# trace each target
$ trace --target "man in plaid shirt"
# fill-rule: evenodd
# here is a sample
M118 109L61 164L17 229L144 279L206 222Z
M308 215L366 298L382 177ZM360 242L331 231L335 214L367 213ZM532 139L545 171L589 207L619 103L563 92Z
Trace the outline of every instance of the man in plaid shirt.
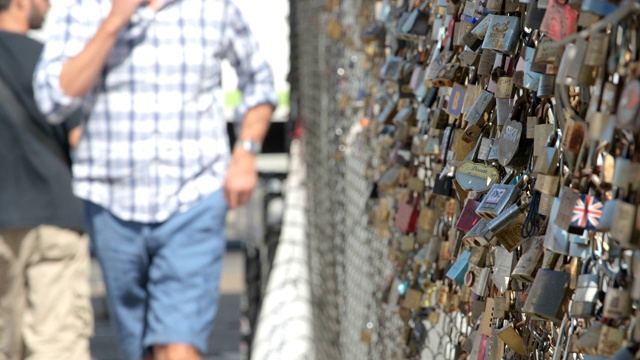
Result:
M246 204L257 183L256 156L267 131L276 101L271 70L261 55L254 38L232 0L72 0L55 19L50 38L41 56L34 78L36 101L51 123L58 123L79 107L87 114L82 137L73 158L74 192L85 201L85 219L97 257L103 269L111 309L125 359L200 359L216 312L222 259L225 250L224 227L226 209ZM237 144L230 154L223 110L220 67L222 59L228 59L237 72L243 100L237 111L237 120L241 125Z

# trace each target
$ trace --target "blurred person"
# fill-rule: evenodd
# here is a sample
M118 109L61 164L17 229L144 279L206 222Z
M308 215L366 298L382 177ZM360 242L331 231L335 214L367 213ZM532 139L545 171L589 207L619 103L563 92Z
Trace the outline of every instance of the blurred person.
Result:
M93 318L91 308L89 283L90 261L87 237L82 235L82 202L72 194L69 150L77 141L79 134L79 111L59 125L49 125L33 99L32 76L43 45L26 35L29 30L40 28L49 8L48 0L0 0L0 135L0 360L49 359L90 360L89 339L93 331Z
M256 42L233 0L71 0L55 20L34 78L37 102L53 124L59 122L72 111L81 107L87 118L74 160L74 193L85 200L85 219L96 255L103 269L108 300L124 359L202 359L218 305L218 289L225 246L224 230L226 210L247 203L257 183L256 158L269 126L276 100L271 69L258 50ZM230 153L223 108L221 81L221 60L227 58L237 72L243 100L237 111L237 122L241 126L236 145Z

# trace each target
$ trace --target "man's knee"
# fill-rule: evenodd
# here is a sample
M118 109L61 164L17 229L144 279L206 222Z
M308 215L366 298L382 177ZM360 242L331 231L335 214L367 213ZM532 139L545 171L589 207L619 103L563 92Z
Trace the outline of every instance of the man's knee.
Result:
M153 348L154 360L201 360L202 358L200 352L194 347L190 345L184 344L164 344L160 345L155 345Z

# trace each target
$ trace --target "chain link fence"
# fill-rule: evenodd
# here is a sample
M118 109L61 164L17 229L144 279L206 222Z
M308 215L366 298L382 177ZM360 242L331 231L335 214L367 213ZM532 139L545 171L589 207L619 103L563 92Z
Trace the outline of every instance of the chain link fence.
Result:
M387 277L394 272L393 264L388 258L388 239L381 238L368 221L368 201L371 190L370 171L381 158L374 156L376 138L365 133L359 121L373 114L366 114L367 104L376 94L370 93L378 81L377 76L383 58L370 58L365 53L359 36L374 20L376 2L368 0L338 1L306 1L292 0L290 4L291 42L291 75L292 115L303 123L303 148L307 172L307 232L309 248L309 264L315 355L317 359L406 359L406 340L412 329L423 328L425 336L422 354L423 359L453 359L460 346L458 340L470 330L460 312L446 314L409 328L401 318L397 308L389 307L381 301L381 287Z

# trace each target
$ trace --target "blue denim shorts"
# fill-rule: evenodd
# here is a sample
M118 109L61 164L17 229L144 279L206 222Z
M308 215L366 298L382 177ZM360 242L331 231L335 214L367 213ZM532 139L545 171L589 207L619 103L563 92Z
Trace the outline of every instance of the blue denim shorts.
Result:
M94 252L102 267L110 312L121 346L122 358L128 360L140 360L153 345L174 343L189 344L204 353L207 349L207 342L218 306L218 291L225 245L224 229L227 206L222 191L217 191L201 201L185 212L176 214L163 223L151 224L124 221L114 216L107 210L91 202L85 202L85 217Z

